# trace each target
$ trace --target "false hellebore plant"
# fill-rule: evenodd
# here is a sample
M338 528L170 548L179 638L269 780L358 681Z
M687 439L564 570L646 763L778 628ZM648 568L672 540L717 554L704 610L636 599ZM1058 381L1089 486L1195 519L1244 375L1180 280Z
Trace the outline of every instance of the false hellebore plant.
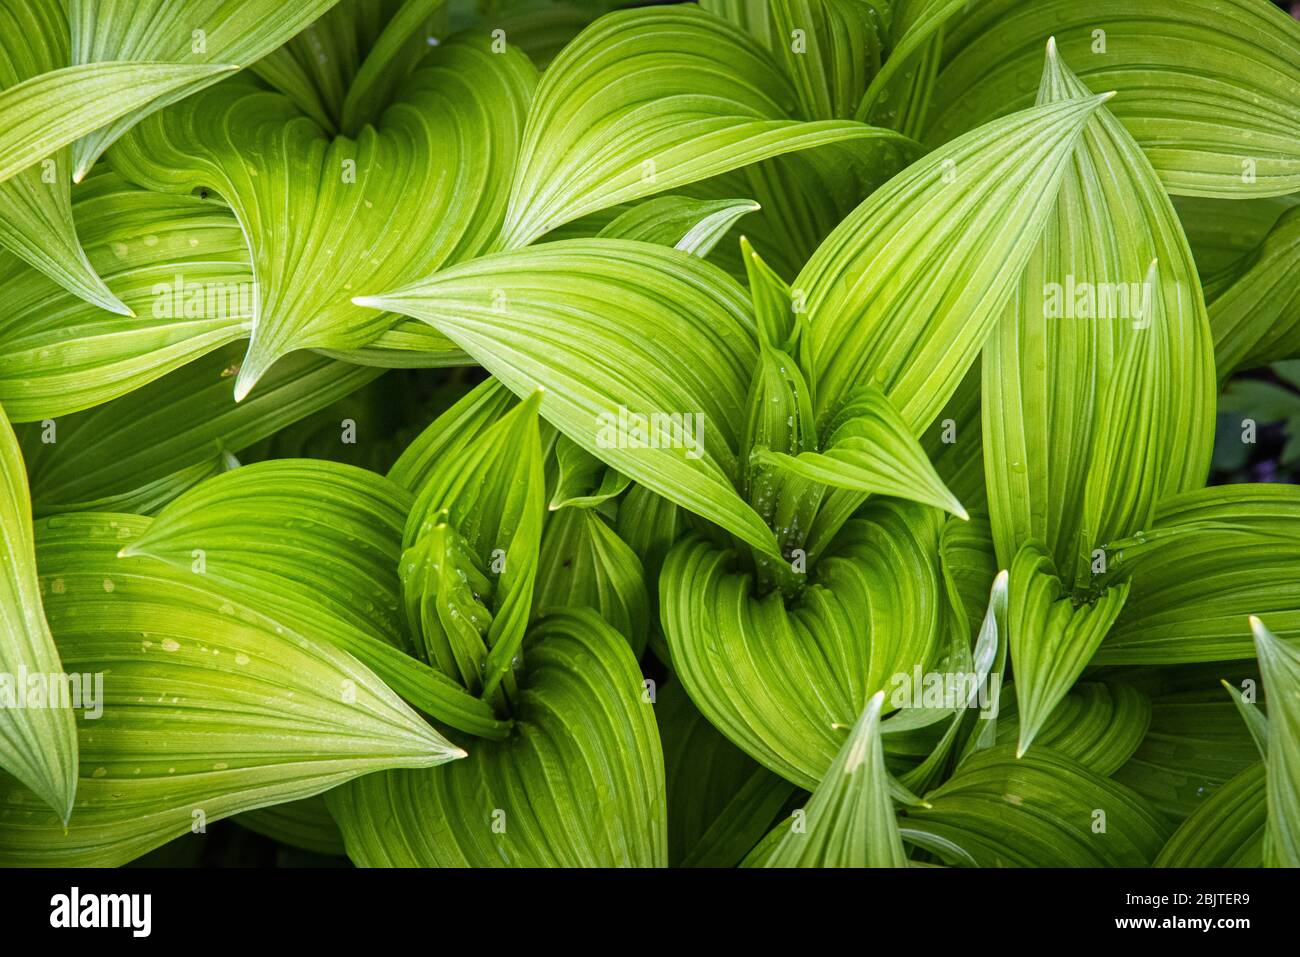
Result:
M453 0L0 0L0 807L0 864L121 865L223 817L297 848L390 866L1300 865L1300 491L1285 485L1207 486L1218 388L1236 371L1300 355L1300 25L1260 0L716 0L639 9L533 0L479 6Z

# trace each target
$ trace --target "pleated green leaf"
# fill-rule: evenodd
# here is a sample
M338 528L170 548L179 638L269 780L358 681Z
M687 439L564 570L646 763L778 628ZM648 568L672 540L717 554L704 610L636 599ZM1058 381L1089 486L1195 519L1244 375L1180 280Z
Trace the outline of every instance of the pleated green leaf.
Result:
M874 139L903 146L909 142L895 133L840 119L797 122L797 88L767 53L740 29L697 8L684 7L619 11L600 18L568 44L546 71L531 109L499 248L522 247L554 228L593 211L695 182L766 158L840 141Z
M1235 776L1196 809L1170 837L1153 864L1159 867L1220 868L1225 867L1263 867L1265 835L1268 825L1268 808L1265 796L1266 776L1264 763L1257 762Z
M1152 704L1147 695L1137 688L1117 681L1112 683L1084 681L1078 683L1060 700L1034 736L1035 746L1047 748L1073 759L1101 776L1110 777L1136 754L1146 737L1152 721ZM1016 743L1019 734L1020 715L1016 697L1016 685L1012 683L1001 688L994 744Z
M1237 369L1249 369L1275 361L1300 356L1300 304L1294 278L1300 267L1300 211L1288 210L1279 217L1257 248L1248 254L1248 263L1233 279L1214 291L1209 303L1209 314L1214 336L1216 360L1222 380Z
M628 488L631 480L607 466L597 458L563 434L556 436L553 456L555 461L556 476L549 505L550 510L566 508L593 508L618 496Z
M721 735L695 708L679 682L675 680L655 693L655 714L664 753L669 857L670 866L701 867L734 867L770 828L774 819L796 790L791 784L761 766Z
M1151 721L1144 737L1130 759L1113 774L1114 778L1143 796L1151 807L1172 820L1183 821L1213 800L1216 794L1234 777L1261 757L1248 729L1213 677L1236 672L1219 666L1202 666L1206 676L1198 689L1160 688L1149 691ZM1135 669L1116 669L1115 679L1122 683ZM1260 683L1257 676L1250 678L1247 686L1256 694ZM1178 673L1196 670L1196 666L1177 669ZM1176 669L1161 669L1162 674Z
M230 70L249 65L281 45L327 11L338 0L311 0L287 5L270 0L70 0L73 63L86 72L116 65L105 61L151 61L127 64L137 71L148 69L180 75L147 97L148 87L136 90L128 109L121 109L76 133L81 136L74 148L74 179L80 181L103 152L143 117L200 90L227 75ZM94 102L99 90L83 82L73 89L77 103ZM181 66L190 73L189 81L181 83Z
M257 833L290 846L325 855L344 856L345 850L341 833L329 812L323 794L314 797L270 806L238 814L235 819L241 825Z
M1127 584L1114 585L1089 604L1076 605L1064 591L1051 560L1040 543L1030 541L1016 555L1010 570L1008 622L1011 659L1015 675L1020 719L1018 754L1023 756L1052 713L1085 668L1122 609L1129 592Z
M46 611L68 672L83 675L83 686L103 682L97 707L79 713L82 760L76 803L67 827L13 780L0 780L0 853L7 864L34 866L115 866L194 828L242 811L311 796L357 776L393 767L430 767L465 755L414 713L362 663L329 644L324 633L291 629L226 596L199 576L143 558L117 558L119 547L144 532L150 521L129 515L89 514L44 520L37 528Z
M1088 579L1092 547L1149 526L1158 500L1201 485L1208 470L1212 438L1214 371L1210 332L1194 265L1175 213L1156 174L1134 140L1109 110L1114 101L1092 114L1071 159L1048 223L983 357L984 460L999 560L1006 565L1027 540L1042 540L1068 586ZM1092 95L1049 45L1038 98L1039 105Z
M117 399L76 414L32 423L21 431L31 482L33 511L37 515L80 510L105 511L114 509L144 514L152 502L164 505L168 488L181 489L230 466L231 456L372 381L380 370L353 366L306 352L286 359L267 376L257 394L239 405L233 401L234 374L245 346L234 342Z
M1252 697L1248 699L1242 690L1235 687L1226 680L1222 684L1231 697L1234 707L1249 731L1252 740L1260 756L1266 757L1268 751L1269 729L1267 716L1258 708Z
M918 763L899 775L898 783L909 789L924 790L932 786L950 764L950 758L964 731L966 752L994 746L999 725L996 720L1002 709L1002 687L1007 655L1007 571L998 572L988 590L986 612L976 623L974 648L970 648L967 607L976 605L963 594L960 548L965 524L948 521L940 538L941 567L949 603L945 620L952 642L937 671L927 674L896 675L890 685L890 704L901 709L881 729L893 751L911 750L904 742L934 730L940 721L948 721L941 737L931 745L924 737ZM927 702L927 683L932 688L939 679L946 701ZM972 724L967 716L978 708L978 720Z
M1212 302L1223 286L1241 275L1253 260L1252 254L1264 241L1271 229L1286 211L1300 204L1300 196L1260 197L1232 200L1201 197L1174 196L1173 200L1202 278L1207 303Z
M758 203L743 199L713 201L697 200L682 196L663 196L637 204L615 218L598 233L599 237L636 240L670 246L701 257L706 257L740 218L759 209Z
M640 559L592 508L566 508L551 514L542 536L533 601L535 610L564 607L595 609L604 621L627 638L635 655L639 658L648 639L649 603L644 572Z
M0 246L4 246L84 300L119 314L130 314L130 310L112 293L92 268L79 242L72 213L70 154L66 148L0 183ZM65 8L58 0L22 0L0 4L0 91L37 76L65 67L70 62L69 29Z
M229 76L237 68L230 65L176 64L122 61L85 63L44 72L0 91L0 157L0 184L54 155L95 130L123 117L129 117L162 98L186 93ZM94 158L79 167L79 149L73 149L73 181L80 182L89 171Z
M845 140L767 159L680 188L681 193L707 201L721 201L737 195L749 197L762 208L745 216L743 226L746 237L783 281L795 277L834 228L868 196L924 152L911 140L896 141L875 138ZM740 279L747 273L744 254L725 242L713 252L710 259Z
M152 525L121 547L123 556L144 556L192 578L292 630L317 635L358 658L414 706L448 724L476 734L502 737L509 728L484 704L415 656L416 642L405 626L398 573L403 528L412 496L389 481L364 470L329 462L281 460L245 466L203 483L165 507Z
M361 867L419 867L664 866L667 860L663 760L651 704L626 641L590 611L562 611L545 618L531 629L522 649L526 667L514 699L515 732L507 742L477 742L469 759L437 769L369 775L330 793L326 800L342 830L349 857Z
M421 318L454 341L518 396L542 389L541 413L570 439L633 480L725 528L761 550L777 554L771 531L734 490L748 379L758 357L745 293L725 274L685 252L628 240L565 240L518 251L485 256L396 291L357 300L364 304ZM662 426L651 431L653 415Z
M1265 760L1267 771L1268 835L1266 862L1269 866L1300 867L1300 652L1278 640L1258 617L1252 617L1250 621L1264 682L1268 712L1268 753Z
M859 386L869 383L892 400L913 434L919 434L951 396L992 329L1040 237L1078 137L1102 98L1047 104L989 124L925 156L873 193L831 233L791 285L810 317L819 422L835 414Z
M880 714L885 693L879 691L871 698L805 809L799 828L790 826L765 862L765 867L905 867L908 861L897 828L880 735Z
M816 789L873 692L911 674L914 665L928 672L940 656L942 639L938 555L938 513L920 506L882 500L845 525L835 548L811 567L804 592L788 609L780 591L760 596L753 591L753 576L734 569L734 554L695 537L686 537L670 551L658 583L661 618L675 671L698 709L731 741L769 769L808 791Z
M1127 579L1131 587L1127 602L1095 659L1096 664L1166 664L1233 660L1253 657L1254 650L1247 615L1266 616L1273 631L1286 641L1300 637L1300 585L1294 571L1300 558L1300 490L1290 485L1242 484L1207 488L1175 497L1162 504L1153 528L1104 547L1110 577Z
M1136 794L1059 753L1039 746L1018 759L1012 746L1000 746L974 754L944 785L926 795L927 807L909 808L900 828L903 841L934 849L949 863L985 867L1014 866L1149 867L1165 843L1168 827L1147 809Z
M1054 34L1061 51L1090 88L1119 91L1111 109L1139 143L1171 193L1233 197L1279 195L1300 190L1300 65L1293 52L1300 41L1300 26L1275 5L1251 0L1187 0L1173 5L1162 0L1104 0L1086 5L1069 0L986 0L948 27L925 139L936 145L967 129L1032 102L1039 74L1038 50Z
M963 0L896 0L891 11L888 57L882 68L872 79L858 107L857 117L900 131L916 139L923 132L933 93L936 73L942 58L944 31L948 22L967 12L968 4Z
M798 114L805 119L848 119L856 114L867 85L880 66L886 39L881 9L887 5L859 0L703 0L701 6L737 24L762 43L789 75L798 95Z
M0 628L0 772L7 771L30 790L28 797L51 807L60 821L67 821L77 788L78 745L71 703L56 696L60 685L56 676L63 673L60 657L43 612L37 573L26 471L18 443L4 412L0 409ZM44 689L36 698L29 692L32 681L37 689Z
M494 55L487 39L466 39L438 47L404 83L400 98L373 127L363 128L356 138L331 136L283 95L270 93L241 77L147 119L115 146L110 160L125 176L152 189L187 193L207 186L230 202L249 240L257 289L249 351L239 370L235 397L242 400L275 360L298 348L353 350L368 344L393 324L393 317L360 308L351 299L365 289L394 287L483 250L498 229L535 70L518 50Z
M77 189L74 206L89 261L136 313L129 317L110 314L63 289L16 258L0 256L0 297L7 305L0 322L0 397L16 421L30 421L77 412L127 393L223 345L248 336L254 290L246 246L237 221L224 206L195 197L166 196L132 187L113 173L94 175Z
M299 107L333 134L343 132L354 138L366 122L376 123L404 79L429 49L428 37L446 35L445 0L342 0L286 43L252 64L249 70L292 98Z
M495 379L489 377L470 391L435 420L411 442L389 471L388 478L412 493L418 492L429 480L430 476L447 460L456 460L517 403L515 396Z
M944 485L918 442L908 430L892 403L876 389L862 389L842 407L830 424L824 452L801 452L796 457L778 453L759 453L759 460L781 467L803 478L835 487L902 498L943 509L963 519L968 517L961 505Z

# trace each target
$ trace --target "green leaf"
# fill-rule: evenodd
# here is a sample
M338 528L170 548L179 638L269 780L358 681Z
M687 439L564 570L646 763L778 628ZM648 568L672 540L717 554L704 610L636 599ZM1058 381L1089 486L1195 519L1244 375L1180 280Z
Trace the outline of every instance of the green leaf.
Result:
M890 495L943 509L962 519L968 519L966 511L942 482L918 442L909 431L891 402L875 389L868 387L856 393L831 420L824 452L801 452L796 456L759 451L758 460L779 466L803 478L835 487L874 494Z
M1215 341L1215 354L1220 376L1224 381L1234 370L1255 368L1273 361L1300 357L1300 302L1292 280L1300 266L1300 213L1293 208L1280 216L1257 248L1249 254L1249 264L1237 277L1214 295L1209 304L1209 314Z
M1247 699L1242 691L1225 680L1221 682L1224 688L1229 694L1238 714L1247 727L1260 757L1266 757L1268 751L1269 731L1268 718L1256 705L1253 698Z
M919 437L926 455L945 484L972 515L983 513L982 520L988 522L987 486L984 471L982 448L983 432L982 422L981 363L975 362L937 418ZM989 540L990 561L994 561L992 539Z
M1265 765L1257 762L1234 777L1202 803L1170 838L1154 862L1154 866L1209 868L1263 866L1265 836L1268 820Z
M639 558L592 508L566 508L553 513L548 520L542 537L533 602L535 611L559 607L590 608L596 610L607 624L627 639L635 655L640 659L648 637L648 596L644 572Z
M681 193L709 201L719 201L735 196L748 196L762 207L745 218L744 229L752 247L758 249L775 273L784 279L797 275L822 242L863 200L923 152L912 140L898 141L874 138L847 140L777 156L682 187ZM728 244L721 244L709 258L734 276L743 279L747 270L743 252Z
M983 618L977 621L974 648L969 645L967 598L962 597L962 573L957 555L963 524L947 521L940 539L941 568L950 603L946 619L954 642L947 656L939 662L939 671L929 673L942 679L946 700L937 708L926 705L926 680L915 673L895 675L891 683L890 704L901 709L881 728L886 740L898 750L898 742L928 731L930 727L952 715L947 727L920 762L900 776L900 783L908 788L923 789L930 787L945 769L964 729L967 751L990 747L995 743L1007 651L1007 571L1000 572L993 578ZM981 710L973 727L967 719L970 710Z
M282 843L319 854L344 856L345 852L342 836L327 807L323 794L315 797L269 806L237 815L235 820L248 829Z
M122 549L123 556L148 556L236 590L245 601L262 594L266 612L287 617L302 628L314 619L339 620L382 641L408 649L412 646L403 626L396 570L400 553L400 532L411 503L410 496L373 473L330 462L278 460L244 466L199 485L164 508L147 529Z
M1083 671L1123 607L1129 592L1127 584L1114 585L1089 604L1076 605L1065 591L1049 556L1038 542L1029 541L1017 553L1011 567L1008 617L1010 652L1016 680L1020 717L1018 755L1023 755L1067 692Z
M147 529L150 520L132 516L90 513L44 520L37 530L46 611L68 672L102 677L101 715L81 715L81 780L68 826L12 780L0 781L0 856L15 866L118 866L204 823L271 804L308 797L360 775L393 767L430 767L465 755L439 735L355 658L329 645L323 632L289 628L229 597L197 575L142 558L117 559L118 548Z
M1110 777L1138 752L1152 723L1152 702L1139 688L1118 681L1108 682L1083 681L1074 685L1051 712L1034 738L1035 747L1045 747L1073 759L1101 776ZM1015 743L1018 737L1020 716L1016 698L1016 684L1011 683L1001 689L994 744Z
M1028 5L1020 0L987 0L948 27L926 140L939 145L958 133L1032 101L1039 70L1038 51L1052 34L1066 60L1079 65L1082 79L1092 88L1119 91L1112 109L1147 154L1170 192L1229 198L1286 194L1300 189L1300 66L1295 56L1300 26L1274 5L1253 0L1189 0L1173 5L1160 0L1102 0L1084 5L1071 0L1044 0Z
M113 173L94 175L77 189L74 207L89 261L136 313L130 317L113 315L82 300L14 258L0 258L0 297L7 305L0 322L0 398L16 421L32 421L79 411L125 394L219 347L248 335L253 293L246 246L237 221L222 205L196 197L165 196L132 187Z
M804 324L798 322L794 309L789 285L774 272L754 249L746 237L741 236L740 247L761 345L773 350L786 351L796 345L796 330L801 332ZM804 341L799 335L798 342Z
M854 117L867 85L880 66L885 40L882 19L876 3L852 0L703 0L701 6L739 25L765 45L791 79L798 96L798 114L805 119L845 119Z
M258 292L249 349L236 382L236 397L241 400L277 358L299 348L354 350L368 344L392 325L394 318L360 308L350 301L367 284L386 289L483 251L498 229L535 70L518 50L495 56L486 38L461 40L438 47L403 84L401 98L357 138L331 137L287 99L242 78L205 92L143 122L115 147L110 160L125 176L152 189L186 193L210 186L231 204L249 240ZM412 193L427 197L427 202L409 203Z
M1211 302L1224 284L1238 277L1250 264L1254 252L1283 213L1300 204L1300 197L1291 196L1239 199L1175 196L1173 201L1202 277L1207 303Z
M738 28L694 7L616 11L599 19L566 46L546 71L534 98L498 249L523 247L555 227L597 210L674 188L777 155L841 141L875 139L904 146L909 141L895 133L836 119L801 124L794 118L797 90L768 54Z
M933 95L935 76L942 58L944 31L947 24L959 15L967 12L967 0L897 0L892 12L888 58L882 68L873 78L858 107L857 118L899 130L916 139L922 132Z
M142 0L71 0L70 14L74 60L86 72L118 65L100 61L152 61L124 64L135 73L148 69L179 74L183 63L193 79L182 85L176 81L146 97L147 89L132 89L128 104L118 103L113 115L85 128L74 149L74 179L80 181L109 146L146 115L214 83L232 70L261 59L329 10L338 0L313 0L287 5L271 0ZM98 88L83 83L76 88L77 103L91 102L99 95ZM112 103L112 96L103 96L102 103Z
M251 65L251 71L290 97L310 116L333 134L340 132L355 137L366 122L376 122L393 99L398 87L427 51L436 22L441 28L447 0L343 0L283 45Z
M827 491L825 486L799 475L784 466L791 456L818 447L811 392L795 358L768 344L762 346L750 388L744 436L741 447L745 457L739 491L774 532L782 555L797 560L794 549L803 548ZM796 588L802 583L802 574L790 560L774 561L762 553L754 555L759 574L760 589L773 583ZM837 516L842 521L866 496L856 495Z
M308 353L289 357L268 375L257 395L238 405L233 401L234 374L245 346L235 342L194 361L126 395L80 413L30 425L22 433L31 481L33 508L38 516L62 511L109 510L108 503L134 501L139 507L118 510L138 512L167 491L192 484L190 478L213 473L217 462L229 465L229 457L373 380L379 370L353 366Z
M471 390L435 420L411 442L388 473L388 478L414 494L429 481L430 476L448 460L456 460L517 403L515 396L495 379L489 377Z
M1201 666L1195 687L1141 687L1145 683L1137 679L1134 685L1151 699L1151 722L1144 738L1128 762L1114 773L1114 778L1143 796L1151 808L1175 821L1182 821L1210 802L1229 780L1260 758L1247 728L1215 682L1216 677L1233 671L1216 666ZM1107 685L1135 680L1132 667L1106 673ZM1177 668L1148 669L1163 677L1171 673L1199 672L1196 666ZM1249 687L1258 687L1258 676L1247 679Z
M625 640L588 611L562 611L532 627L521 651L527 665L512 699L516 730L508 742L478 742L467 760L432 770L369 775L331 793L326 799L343 833L349 856L360 867L430 867L664 866L667 859L663 761L649 698L643 696L642 678Z
M531 617L544 510L544 480L537 414L540 395L535 393L503 416L454 459L445 459L427 476L406 519L402 541L401 578L407 618L429 661L476 696L488 698L516 664L515 658Z
M448 269L403 289L357 301L423 319L454 341L518 396L542 389L541 414L570 439L633 480L730 531L757 548L779 557L770 530L735 491L736 459L749 380L757 355L745 294L729 277L694 256L650 244L623 240L566 240L484 257ZM650 430L651 416L677 416L678 439ZM703 432L700 447L688 421Z
M177 64L125 61L84 63L44 72L0 91L0 184L51 156L95 130L138 113L161 98L183 95L230 75L237 67L223 64ZM80 148L74 149L74 182L80 182L90 170L94 156L82 165Z
M763 865L767 867L905 867L907 861L896 823L880 734L880 716L884 693L878 691L869 701L805 809L803 829L789 828Z
M508 731L508 723L497 720L487 706L414 656L415 644L404 627L398 573L402 528L412 501L410 495L378 475L338 463L282 460L245 466L207 481L173 501L144 532L123 547L122 553L167 564L177 575L208 583L233 601L257 610L288 629L317 635L360 659L414 706L458 729L500 738Z
M1094 112L1075 148L1046 227L983 357L984 459L999 561L1008 564L1025 541L1043 541L1066 585L1087 581L1093 547L1149 526L1158 500L1202 485L1209 467L1213 430L1214 368L1210 334L1195 267L1172 205L1141 149L1108 108ZM1050 42L1038 97L1039 105L1089 97L1091 92L1067 67Z
M113 511L152 516L176 498L207 479L239 467L239 462L231 453L222 452L212 457L121 493L108 495L89 501L33 506L33 516L39 518L66 512L101 511Z
M664 754L669 860L670 866L701 867L734 867L771 827L772 821L795 792L795 788L754 761L724 738L695 708L679 682L675 680L659 691L653 703Z
M759 209L759 204L744 199L708 201L681 196L662 196L637 204L615 218L597 233L600 238L629 239L669 246L705 258L741 217Z
M4 246L87 302L120 314L131 315L130 310L111 292L89 263L77 237L72 211L70 155L66 148L0 183L0 246ZM0 91L23 81L66 66L70 62L69 27L64 6L57 0L35 0L19 4L7 4L0 11Z
M1278 640L1258 618L1252 616L1250 621L1266 691L1269 711L1267 769L1268 836L1266 862L1269 866L1300 867L1300 652Z
M910 808L900 827L903 841L933 848L936 841L952 850L939 852L949 863L988 867L1012 866L1149 867L1163 845L1168 828L1132 792L1059 753L1040 747L1019 758L1011 746L1000 746L973 754L947 782L926 796L929 807Z
M1244 484L1212 487L1180 495L1162 503L1153 528L1104 546L1109 579L1126 578L1130 584L1130 596L1110 633L1097 652L1095 664L1169 664L1204 661L1228 661L1253 657L1254 649L1246 617L1252 614L1267 616L1273 630L1287 641L1300 637L1300 585L1294 572L1300 557L1300 489L1286 485Z
M63 673L60 657L43 612L34 548L27 479L18 443L4 413L0 408L0 555L0 703L0 769L14 775L63 821L69 817L77 788L78 746L71 701L51 699L61 688L54 677ZM29 693L33 677L38 688L45 689L37 699Z
M834 548L809 569L808 584L788 608L779 590L761 596L755 593L752 575L734 570L734 553L689 535L670 551L658 583L661 618L674 669L696 706L726 737L764 766L806 790L815 790L871 695L917 667L928 672L941 654L941 620L938 560L939 518L930 508L880 499L844 526Z
M554 451L557 474L549 508L555 510L566 508L593 508L623 493L629 486L630 480L609 467L563 434L557 436Z
M858 388L869 383L891 399L915 435L929 423L956 389L1002 311L1048 220L1056 191L1069 166L1074 144L1103 97L1041 106L986 125L922 158L873 193L831 233L791 285L810 317L819 422L833 416Z

